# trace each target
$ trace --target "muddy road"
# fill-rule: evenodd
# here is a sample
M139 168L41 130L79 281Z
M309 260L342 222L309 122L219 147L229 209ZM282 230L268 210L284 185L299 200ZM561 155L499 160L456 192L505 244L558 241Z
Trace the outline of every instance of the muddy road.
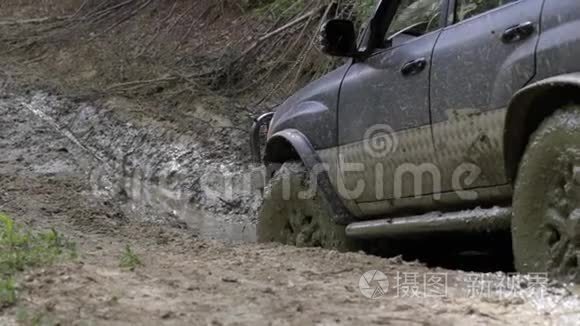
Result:
M261 179L253 167L237 163L202 146L195 137L179 132L166 122L138 119L124 113L130 104L113 98L99 104L77 101L36 91L21 93L4 89L0 102L0 210L31 229L54 228L77 243L79 255L77 260L27 272L17 280L21 299L16 307L0 310L0 325L11 325L37 319L47 324L80 325L245 325L363 325L577 325L580 318L580 301L573 286L555 284L540 278L507 275L501 272L484 274L426 267L418 262L405 262L399 258L388 259L357 253L347 253L255 243L255 212L259 205L259 196L251 187ZM140 259L143 264L131 270L119 268L119 256L128 245ZM244 146L243 141L230 146Z

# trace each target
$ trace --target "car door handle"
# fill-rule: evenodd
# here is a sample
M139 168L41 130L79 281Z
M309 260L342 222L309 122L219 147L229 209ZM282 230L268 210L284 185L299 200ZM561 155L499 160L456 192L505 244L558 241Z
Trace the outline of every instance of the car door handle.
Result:
M419 73L425 69L427 65L427 60L424 58L420 58L406 63L401 69L401 73L405 76L410 76L415 75Z
M535 27L533 23L528 21L524 23L511 27L505 30L505 31L502 35L502 41L505 43L512 43L520 41L532 35L535 31Z

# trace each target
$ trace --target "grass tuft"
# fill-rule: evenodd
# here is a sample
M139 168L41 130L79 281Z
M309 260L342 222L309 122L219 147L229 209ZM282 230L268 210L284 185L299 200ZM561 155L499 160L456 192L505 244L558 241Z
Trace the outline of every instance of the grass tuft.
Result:
M12 219L3 214L0 214L0 307L12 305L16 302L17 296L17 287L15 283L14 278L18 273L30 268L49 265L61 258L65 256L72 258L76 258L76 248L75 244L66 240L55 229L45 232L41 232L33 233L22 230L16 225Z
M121 255L120 260L119 266L122 268L133 270L137 267L143 265L140 259L137 255L131 248L128 244L125 248L125 249Z
M16 303L17 294L15 282L12 278L5 278L7 279L0 278L0 308L10 306Z

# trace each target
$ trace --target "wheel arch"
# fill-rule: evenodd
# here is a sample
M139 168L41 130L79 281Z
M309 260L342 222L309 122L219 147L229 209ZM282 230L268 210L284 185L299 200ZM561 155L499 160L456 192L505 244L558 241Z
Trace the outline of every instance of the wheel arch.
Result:
M519 164L527 146L529 139L532 134L539 126L543 120L564 105L574 103L580 104L580 73L569 74L553 77L537 82L526 87L519 91L512 99L508 107L504 129L504 136L503 138L506 175L512 183L516 180Z
M264 162L267 166L278 166L291 160L300 160L310 172L314 171L318 187L326 198L331 215L335 223L340 224L347 224L353 222L355 219L346 207L339 195L335 190L330 180L327 169L323 169L323 163L313 146L306 136L298 130L294 129L287 129L278 132L270 137L267 142L265 151Z
M268 141L266 145L264 156L264 163L268 165L275 164L282 164L288 161L295 160L301 160L301 157L296 149L294 144L284 135L274 134Z

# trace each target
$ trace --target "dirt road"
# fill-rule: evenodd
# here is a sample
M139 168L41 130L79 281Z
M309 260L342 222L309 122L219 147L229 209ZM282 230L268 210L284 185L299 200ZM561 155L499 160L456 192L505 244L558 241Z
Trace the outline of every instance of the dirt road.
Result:
M138 121L119 120L118 113L90 103L81 103L34 92L19 94L3 90L0 104L0 210L31 229L55 228L78 244L78 260L27 272L18 279L21 300L17 306L0 311L0 325L44 323L70 325L244 325L364 325L520 325L578 325L580 304L572 288L529 277L510 278L503 274L479 274L441 269L428 269L420 264L353 253L344 254L319 249L286 247L273 244L263 245L252 243L253 217L258 201L252 193L243 193L231 202L199 192L200 169L219 163L224 170L240 170L222 157L211 159L185 135L173 135L170 126L152 123L144 133ZM187 171L171 183L171 189L152 184L157 172L146 173L136 192L126 166L139 166L144 157L156 157L153 171L160 171L159 167L174 164ZM143 263L131 271L119 267L120 256L128 245ZM160 155L161 151L173 153L173 158Z

